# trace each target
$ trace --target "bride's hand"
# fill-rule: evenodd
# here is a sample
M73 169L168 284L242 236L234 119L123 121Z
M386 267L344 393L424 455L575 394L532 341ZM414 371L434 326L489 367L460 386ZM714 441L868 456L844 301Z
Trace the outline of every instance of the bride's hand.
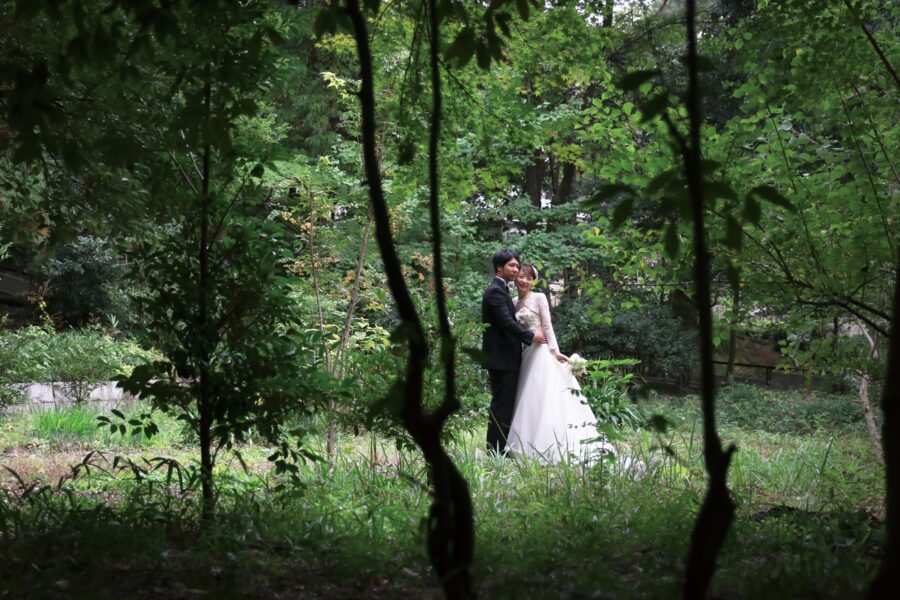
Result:
M564 364L569 362L569 358L557 351L554 354L554 355L558 362L562 363Z

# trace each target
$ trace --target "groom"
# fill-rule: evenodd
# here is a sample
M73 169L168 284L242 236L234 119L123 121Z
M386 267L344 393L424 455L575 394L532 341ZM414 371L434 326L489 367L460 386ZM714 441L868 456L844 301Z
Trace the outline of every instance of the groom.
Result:
M516 280L520 265L518 256L513 250L501 249L493 256L492 263L495 270L495 277L485 291L482 300L482 322L488 325L483 334L482 351L488 355L487 369L489 373L492 393L487 434L488 449L504 455L514 410L521 358L521 344L546 343L546 338L542 332L535 333L520 326L515 317L515 308L510 296L509 285Z

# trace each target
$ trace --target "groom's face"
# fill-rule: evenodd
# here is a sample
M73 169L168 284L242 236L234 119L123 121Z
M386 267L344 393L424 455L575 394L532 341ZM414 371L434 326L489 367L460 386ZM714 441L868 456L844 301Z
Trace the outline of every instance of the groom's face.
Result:
M497 275L508 282L515 280L519 272L520 265L517 259L512 259L497 271Z

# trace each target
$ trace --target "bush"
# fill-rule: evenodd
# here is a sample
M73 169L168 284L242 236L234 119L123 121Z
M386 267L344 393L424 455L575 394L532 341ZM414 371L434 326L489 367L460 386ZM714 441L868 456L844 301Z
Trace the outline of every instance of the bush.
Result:
M4 385L0 385L0 411L9 406L20 403L24 400L24 394L19 388L8 387Z
M51 278L51 293L48 299L48 309L52 314L60 316L66 325L80 327L102 316L108 321L126 324L130 316L129 301L124 282L125 267L120 262L118 253L108 240L90 236L78 236L74 242L65 246L41 269L41 273Z
M615 429L629 428L634 429L639 428L644 419L640 412L630 401L627 395L627 390L632 378L631 374L621 374L621 368L635 365L639 361L632 359L623 359L619 360L603 360L587 361L584 379L590 382L583 385L581 392L597 418L599 423L608 425Z
M118 375L128 375L136 365L147 363L154 355L132 342L113 339L96 327L56 332L47 327L30 326L20 329L0 332L0 395L0 403L5 398L15 401L21 399L21 393L7 385L22 383L62 382L65 394L77 402L86 400L99 383L110 380Z
M397 412L401 397L391 393L391 386L405 370L405 348L389 341L389 332L379 326L370 324L366 319L357 318L350 349L342 355L342 366L345 370L345 378L338 399L338 410L333 416L344 429L356 431L369 430L392 439L398 448L417 449L416 444L399 420ZM446 422L441 436L445 443L472 433L489 420L487 414L490 401L490 389L486 371L463 349L478 347L483 326L462 321L453 331L457 337L456 394L461 406ZM423 400L427 409L434 409L443 402L445 380L443 366L439 361L440 342L434 330L428 330L431 355L424 377Z
M603 356L613 358L637 358L644 366L661 369L670 375L676 377L688 373L696 360L696 335L692 330L685 328L667 305L649 302L632 308L614 308L604 313L607 322L594 322L599 308L588 298L582 297L564 297L560 305L554 312L554 325L563 348L589 356Z
M850 397L831 394L816 393L805 399L800 392L785 392L739 384L733 384L722 389L718 396L719 416L723 423L747 429L763 430L775 433L809 433L823 429L837 429L861 426L864 417L861 407Z

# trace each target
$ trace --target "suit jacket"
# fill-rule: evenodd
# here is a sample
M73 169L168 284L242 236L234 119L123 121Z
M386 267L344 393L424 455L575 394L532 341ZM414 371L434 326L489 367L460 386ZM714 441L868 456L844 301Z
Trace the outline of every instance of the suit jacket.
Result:
M531 345L534 335L532 331L522 328L515 319L515 308L506 285L502 279L495 277L484 293L482 300L482 322L488 325L487 329L483 332L482 351L489 356L488 370L515 371L519 370L521 361L521 344Z

